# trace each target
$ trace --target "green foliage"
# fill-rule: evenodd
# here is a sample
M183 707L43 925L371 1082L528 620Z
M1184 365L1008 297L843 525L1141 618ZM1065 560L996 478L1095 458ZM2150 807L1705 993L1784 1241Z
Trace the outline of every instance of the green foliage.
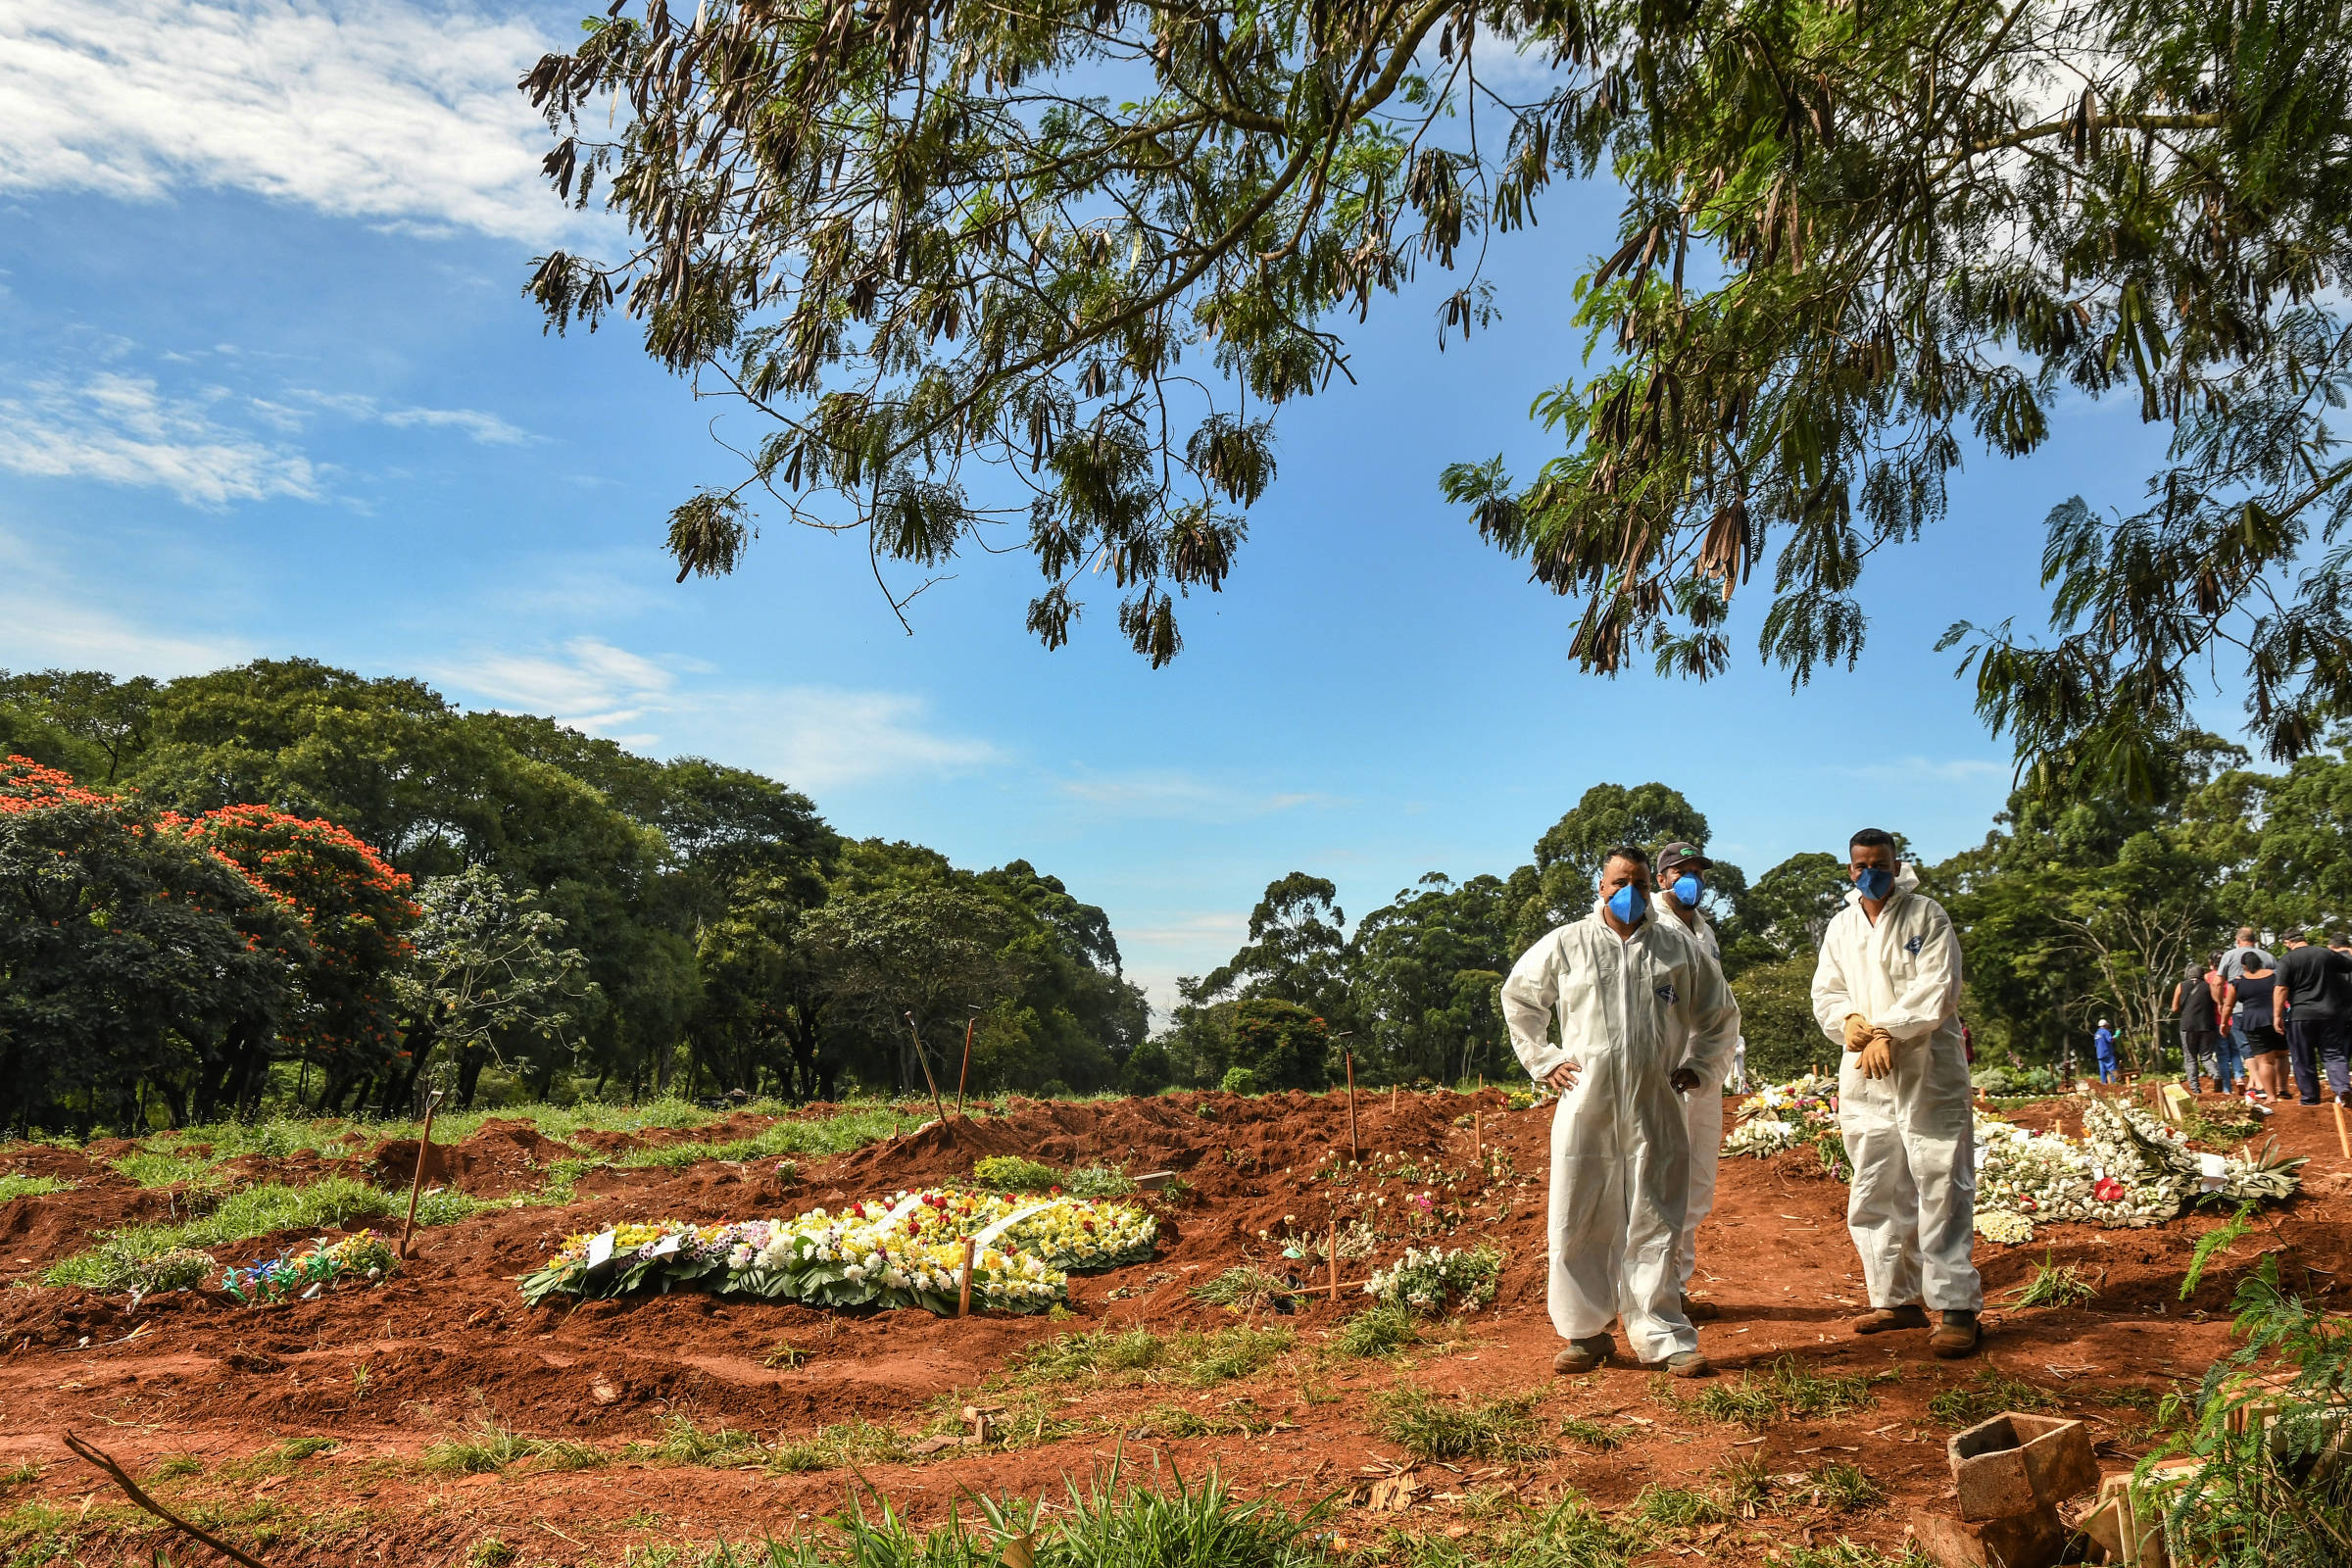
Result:
M1948 1429L1962 1430L2008 1410L2034 1412L2058 1408L2057 1396L2042 1388L2016 1379L1993 1365L1981 1366L1970 1381L1941 1390L1928 1400L1929 1417Z
M2352 1557L2352 1465L2344 1462L2345 1397L2352 1390L2352 1325L2286 1293L2280 1286L2278 1258L2272 1254L2240 1285L2233 1298L2234 1332L2244 1343L2209 1370L2193 1401L2193 1419L2186 1430L2143 1460L2134 1475L2143 1504L2161 1513L2177 1557L2220 1568L2317 1568ZM2167 1488L2148 1486L2156 1461L2182 1452L2201 1461L2196 1472ZM2266 1386L2249 1376L2268 1365L2286 1374ZM2261 1416L2249 1408L2258 1401L2269 1408Z
M1610 783L1593 784L1535 844L1532 881L1515 875L1510 884L1508 951L1514 957L1552 927L1584 918L1591 912L1606 850L1621 843L1649 848L1677 839L1704 846L1710 836L1707 819L1675 788L1655 781L1631 787Z
M2179 1295L2180 1300L2188 1300L2200 1283L2212 1258L2231 1247L2251 1229L2258 1205L2250 1201L2240 1205L2229 1220L2200 1236L2194 1247Z
M1746 1043L1746 1067L1750 1083L1779 1082L1805 1074L1816 1065L1835 1060L1836 1046L1827 1041L1811 1009L1811 984L1818 957L1809 947L1789 956L1749 966L1733 978L1730 986L1740 1008L1740 1031Z
M1484 1399L1440 1399L1421 1388L1408 1386L1382 1394L1376 1399L1375 1433L1403 1448L1417 1460L1432 1462L1470 1458L1517 1461L1543 1458L1552 1452L1534 1414L1540 1396L1532 1394Z

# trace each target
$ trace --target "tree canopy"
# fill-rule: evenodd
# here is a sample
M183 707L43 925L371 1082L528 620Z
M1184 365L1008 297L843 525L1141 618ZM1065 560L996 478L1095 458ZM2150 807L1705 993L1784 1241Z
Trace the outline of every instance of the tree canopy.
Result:
M1569 256L1594 367L1538 404L1563 450L1524 482L1468 453L1442 483L1485 536L1579 606L1572 655L1604 674L1648 651L1658 668L1703 678L1729 666L1728 607L1760 567L1773 577L1758 652L1799 680L1856 657L1868 632L1866 561L1944 520L1951 473L1972 448L2019 458L2045 445L2061 398L2122 398L2170 441L2130 516L2053 496L2044 564L2052 636L2037 644L1998 617L1953 627L1984 715L2053 781L2097 778L2152 799L2163 732L2219 662L2272 758L2302 755L2352 697L2352 612L2342 592L2348 468L2328 419L2346 395L2352 340L2331 292L2346 274L2352 33L2327 0L1500 0L1333 6L1325 0L1056 0L1011 9L970 1L719 0L674 15L665 0L623 0L521 82L557 135L546 172L575 202L602 191L631 236L620 255L542 257L529 288L555 327L630 315L654 358L765 421L745 470L680 503L668 526L679 574L731 570L751 539L755 499L790 521L860 533L872 561L925 572L1006 532L1043 571L1027 622L1052 647L1071 635L1081 572L1109 570L1122 633L1156 664L1180 649L1174 599L1230 576L1251 505L1274 480L1274 411L1348 372L1344 331L1428 266L1446 272L1437 335L1479 327L1497 308L1479 270L1491 244L1533 223L1553 180L1606 174L1619 188L1616 233ZM1508 92L1481 65L1513 50L1540 69Z
M167 683L63 670L0 676L1 811L0 897L27 925L0 963L0 1070L21 1074L0 1125L125 1123L152 1102L177 1121L278 1093L328 1108L406 1105L428 1083L475 1095L658 1091L828 1096L845 1083L907 1091L922 1084L904 1014L914 1011L935 1064L976 1014L975 1090L1113 1085L1149 1019L1104 913L1024 860L975 873L918 845L847 842L785 783L694 757L660 762L535 716L460 712L419 681L366 678L305 660L268 661ZM95 1048L109 1016L131 1020Z

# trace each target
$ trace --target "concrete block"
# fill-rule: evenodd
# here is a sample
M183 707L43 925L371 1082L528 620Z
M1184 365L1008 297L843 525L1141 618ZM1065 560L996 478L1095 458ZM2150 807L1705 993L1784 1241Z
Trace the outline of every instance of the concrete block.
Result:
M2064 1554L2069 1533L2052 1510L2038 1507L2026 1512L1976 1522L1936 1513L1914 1513L1910 1524L1921 1548L1941 1568L2052 1568Z
M1958 1492L1960 1519L1984 1522L2040 1508L2054 1512L2058 1502L2097 1486L2099 1477L2087 1431L2080 1421L2008 1411L1953 1437L1947 1446L1947 1456Z

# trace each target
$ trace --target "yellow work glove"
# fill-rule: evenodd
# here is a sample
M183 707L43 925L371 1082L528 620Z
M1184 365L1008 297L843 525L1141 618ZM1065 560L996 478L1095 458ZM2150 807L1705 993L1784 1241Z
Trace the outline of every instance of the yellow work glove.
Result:
M1877 1079L1889 1075L1893 1067L1893 1054L1897 1042L1883 1029L1873 1029L1857 1059L1857 1067L1866 1078Z
M1845 1048L1849 1051L1860 1051L1872 1040L1873 1027L1868 1019L1858 1013L1850 1013L1845 1019L1843 1029Z

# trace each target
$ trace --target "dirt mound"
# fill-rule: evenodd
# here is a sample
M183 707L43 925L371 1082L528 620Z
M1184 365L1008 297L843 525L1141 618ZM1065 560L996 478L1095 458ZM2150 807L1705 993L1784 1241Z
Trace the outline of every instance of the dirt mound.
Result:
M486 1121L471 1137L454 1144L434 1143L427 1152L422 1176L427 1185L453 1186L478 1197L506 1197L543 1185L548 1167L560 1159L577 1156L577 1149L541 1134L533 1124L516 1118ZM398 1138L379 1145L368 1156L366 1173L376 1185L390 1189L405 1188L416 1175L418 1141Z

